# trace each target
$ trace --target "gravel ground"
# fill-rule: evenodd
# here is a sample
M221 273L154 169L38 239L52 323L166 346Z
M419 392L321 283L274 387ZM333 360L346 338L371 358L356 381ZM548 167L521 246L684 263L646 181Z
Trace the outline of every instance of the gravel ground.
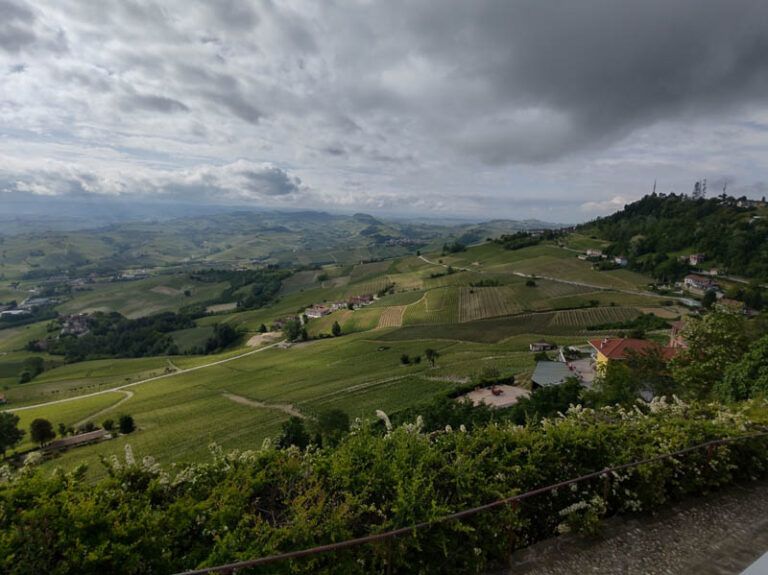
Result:
M509 570L502 571L505 575L519 574L538 575L604 574L681 574L714 575L739 574L768 550L768 480L736 486L665 509L655 515L635 515L608 519L602 535L590 539L573 536L560 537L541 543L513 554Z

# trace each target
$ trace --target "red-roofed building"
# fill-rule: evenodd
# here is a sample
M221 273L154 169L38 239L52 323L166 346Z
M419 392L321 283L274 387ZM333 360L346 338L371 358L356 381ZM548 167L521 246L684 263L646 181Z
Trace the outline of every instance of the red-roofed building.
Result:
M641 339L618 338L589 340L589 344L595 349L596 370L600 371L604 371L610 361L620 361L625 359L632 353L643 354L653 350L659 350L664 361L669 360L676 352L675 348L662 346L657 343Z

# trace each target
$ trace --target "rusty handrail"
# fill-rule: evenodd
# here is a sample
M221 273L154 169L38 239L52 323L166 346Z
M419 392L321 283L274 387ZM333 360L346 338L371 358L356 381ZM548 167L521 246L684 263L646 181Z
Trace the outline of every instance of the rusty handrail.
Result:
M205 575L211 573L230 573L236 569L267 564L365 544L396 537L447 522L513 503L551 491L616 472L683 455L695 451L744 440L768 437L768 431L743 436L724 438L707 442L672 452L604 469L575 478L502 499L473 508L453 513L442 517L393 530L348 540L290 552L223 565L181 572L176 575Z

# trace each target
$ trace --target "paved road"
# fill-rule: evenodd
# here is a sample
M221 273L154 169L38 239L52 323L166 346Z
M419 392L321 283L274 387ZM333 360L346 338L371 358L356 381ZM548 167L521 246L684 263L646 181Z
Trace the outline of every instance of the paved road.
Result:
M731 575L739 574L768 550L768 481L762 480L754 483L733 486L662 509L655 515L633 515L609 519L602 535L589 539L570 536L555 538L514 553L510 569L502 575L569 575L574 573L666 575L670 574Z
M153 377L105 390L37 404L4 410L11 412L15 412L47 406L104 394L122 390L145 383L171 377L214 366L219 365L261 352L265 350L279 346L285 342L281 341L255 350L249 351L239 355L212 362L207 364L179 370L174 372Z

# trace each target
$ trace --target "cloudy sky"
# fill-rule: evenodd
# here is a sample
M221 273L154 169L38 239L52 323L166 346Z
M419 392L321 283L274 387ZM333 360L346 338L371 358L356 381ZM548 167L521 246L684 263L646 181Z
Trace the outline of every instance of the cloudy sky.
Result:
M707 177L710 191L758 197L768 194L768 3L763 0L644 0L640 2L549 0L349 0L223 0L200 2L189 0L0 0L0 191L94 197L99 194L205 202L423 216L530 217L571 223L609 212L650 191L656 179L659 191L691 192L694 180Z

